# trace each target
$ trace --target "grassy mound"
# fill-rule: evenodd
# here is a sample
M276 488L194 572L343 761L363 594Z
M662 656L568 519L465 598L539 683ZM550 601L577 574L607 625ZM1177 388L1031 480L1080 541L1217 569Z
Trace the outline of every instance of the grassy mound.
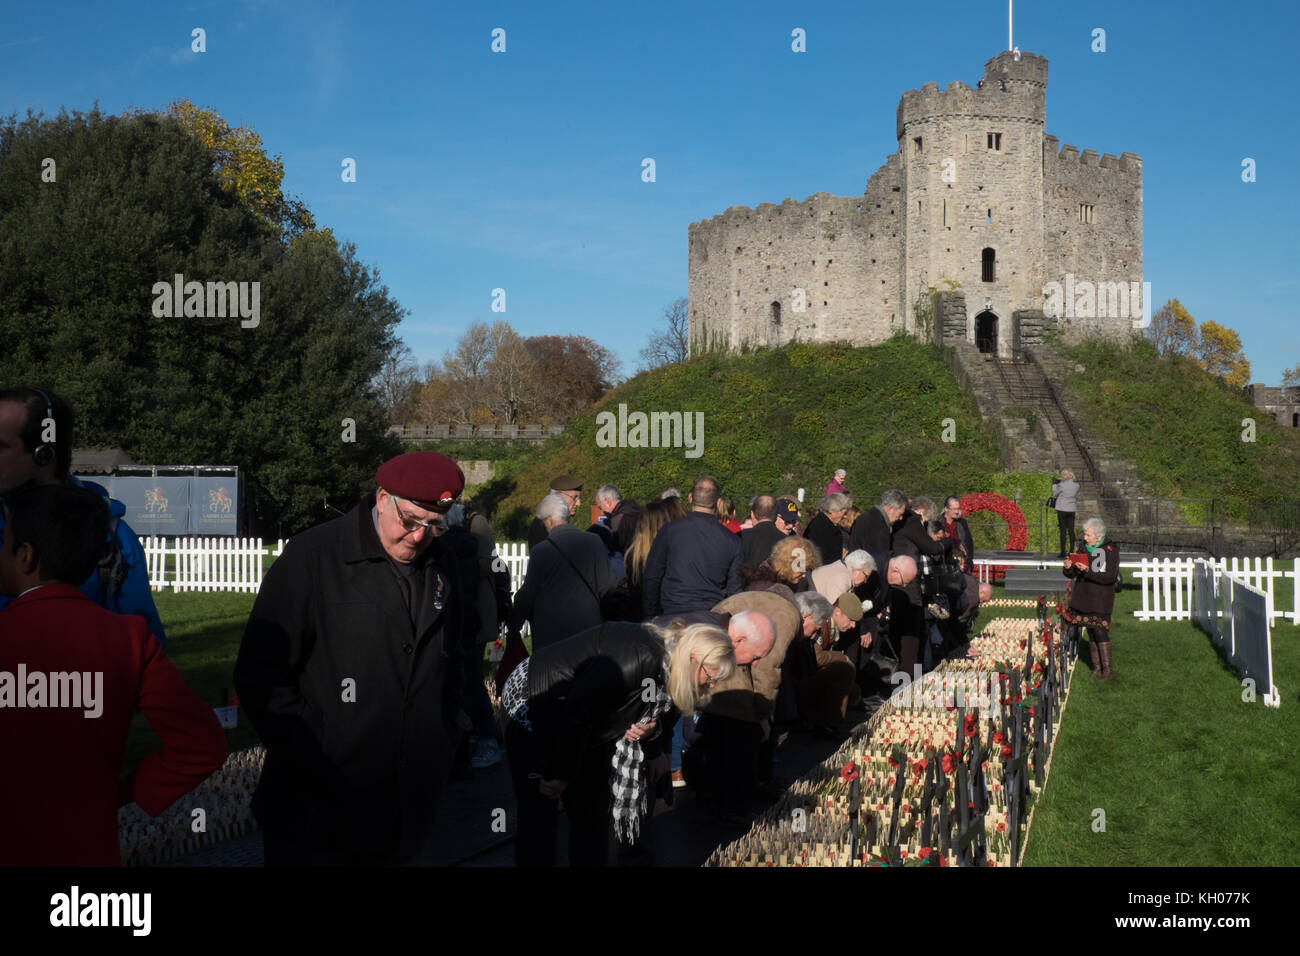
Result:
M869 495L895 485L915 494L1004 490L1016 477L1003 476L994 440L970 397L962 393L937 350L901 336L874 348L803 344L736 355L712 354L638 375L607 395L601 402L531 454L500 462L493 482L470 490L481 508L495 514L499 534L518 539L554 474L573 473L586 482L584 509L597 486L610 481L625 495L644 502L672 485L686 493L697 475L714 474L739 507L754 493L791 494L803 486L811 503L820 498L835 467L848 469L850 490ZM687 447L602 447L597 444L601 412L618 416L620 403L628 412L703 412L703 437L699 456L687 458Z
M1077 398L1085 430L1134 463L1141 479L1158 496L1220 499L1230 518L1267 520L1276 503L1292 500L1300 473L1300 430L1279 426L1269 414L1252 406L1241 389L1232 388L1184 358L1161 359L1153 346L1144 342L1128 348L1092 341L1062 351L1086 369L1068 378L1067 389ZM1254 442L1248 440L1246 419L1255 420ZM1188 515L1191 520L1204 520L1202 515Z

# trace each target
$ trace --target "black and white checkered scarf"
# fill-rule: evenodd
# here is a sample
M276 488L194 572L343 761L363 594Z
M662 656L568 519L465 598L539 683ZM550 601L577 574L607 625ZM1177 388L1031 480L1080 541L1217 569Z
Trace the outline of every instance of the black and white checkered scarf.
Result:
M527 731L532 732L532 726L528 716L527 702L528 698L528 681L530 657L524 659L511 674L503 686L501 698L503 708L509 717L513 719Z
M645 755L640 741L630 741L620 736L613 758L611 787L612 797L611 809L616 835L621 842L632 843L639 837L641 819L648 811L648 783L645 765ZM642 723L661 717L672 707L672 700L668 692L668 672L666 666L657 687L657 697L647 707L641 718Z

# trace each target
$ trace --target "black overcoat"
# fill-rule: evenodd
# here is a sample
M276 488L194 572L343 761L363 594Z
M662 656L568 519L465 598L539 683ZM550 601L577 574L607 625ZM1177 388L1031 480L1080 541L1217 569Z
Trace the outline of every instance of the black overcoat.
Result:
M413 859L425 844L456 741L455 721L460 709L460 633L462 613L455 563L436 539L420 557L425 597L414 627L397 577L384 552L372 520L373 496L345 516L294 536L266 574L247 624L235 669L235 683L242 703L268 752L252 807L260 825L280 838L345 856L397 861Z

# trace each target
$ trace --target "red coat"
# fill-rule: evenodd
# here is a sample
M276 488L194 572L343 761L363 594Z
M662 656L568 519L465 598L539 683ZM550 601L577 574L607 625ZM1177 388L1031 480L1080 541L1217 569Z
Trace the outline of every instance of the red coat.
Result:
M0 612L0 765L6 785L0 788L0 866L120 866L117 815L117 785L132 714L139 709L162 741L162 748L149 754L129 777L133 801L154 817L224 764L227 753L226 737L212 709L191 690L140 616L114 614L96 605L70 584L50 583L19 598ZM95 702L92 709L84 698L75 706L48 706L68 699L69 685L65 682L58 702L48 695L45 707L15 707L20 663L27 674L25 701L33 702L33 675L76 672L90 677L74 683Z

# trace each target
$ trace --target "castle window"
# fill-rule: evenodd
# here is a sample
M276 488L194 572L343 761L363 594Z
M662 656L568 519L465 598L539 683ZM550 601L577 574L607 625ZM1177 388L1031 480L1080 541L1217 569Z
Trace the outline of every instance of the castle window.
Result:
M995 257L995 249L986 247L982 252L982 282L992 282L996 281Z
M995 151L1001 151L1001 142L1002 134L999 132L989 132L987 135L987 149Z
M828 267L833 261L833 259L828 259L827 262Z
M781 322L781 304L778 300L771 303L771 321L773 326L779 327Z
M914 152L918 154L922 152L922 137L914 137Z
M948 225L947 206L947 202L944 198L942 207L943 219L943 226L950 228Z
M1081 223L1090 224L1094 222L1095 207L1094 204L1082 203L1079 206L1079 219Z
M986 224L991 225L992 223L992 214L991 207L988 207L986 213L987 217L986 220Z

